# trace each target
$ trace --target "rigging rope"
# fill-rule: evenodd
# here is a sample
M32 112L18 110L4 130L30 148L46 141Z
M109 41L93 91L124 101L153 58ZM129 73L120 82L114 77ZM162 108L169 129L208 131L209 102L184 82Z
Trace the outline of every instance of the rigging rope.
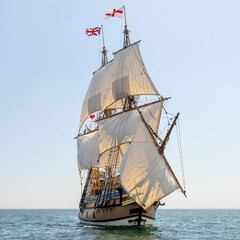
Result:
M165 116L167 123L167 124L161 131L159 135L161 136L164 132L167 128L167 132L168 131L170 126L171 125L170 120L168 115L170 115L166 110L163 104L162 109L164 110L166 117ZM163 116L160 117L163 118Z
M183 159L182 144L181 138L180 125L179 119L177 120L176 129L177 136L178 148L180 161L182 176L183 185L183 189L186 190L185 179L184 168Z
M82 196L82 189L83 191L82 186L82 179L83 181L82 173L82 169L79 174L80 174L80 192Z

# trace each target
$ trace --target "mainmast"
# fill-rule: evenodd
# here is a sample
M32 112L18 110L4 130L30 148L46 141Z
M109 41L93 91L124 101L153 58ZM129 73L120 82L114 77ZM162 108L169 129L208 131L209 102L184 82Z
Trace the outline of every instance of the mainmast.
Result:
M107 51L105 45L104 36L103 25L101 25L102 33L102 38L103 46L103 50L101 51L102 55L102 66L106 65L107 61L108 63L107 55Z
M124 42L123 47L126 47L130 45L129 31L127 27L126 13L125 6L123 6L124 12L125 27L124 28Z

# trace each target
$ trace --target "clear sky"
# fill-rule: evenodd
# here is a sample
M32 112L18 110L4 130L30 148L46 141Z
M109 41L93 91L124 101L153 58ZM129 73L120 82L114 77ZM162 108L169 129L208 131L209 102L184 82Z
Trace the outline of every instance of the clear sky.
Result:
M105 39L110 59L113 52L122 47L124 20L113 18L105 20L104 15L105 10L126 5L131 42L142 40L140 46L144 62L153 81L161 95L173 97L166 106L169 112L181 112L180 119L186 184L188 198L184 198L178 191L165 199L166 207L171 208L240 208L240 93L240 0L173 0L169 1L157 0L146 1L126 0L34 0L0 0L0 208L78 208L80 185L76 160L77 155L75 137L77 133L82 102L93 72L101 65L101 37L85 37L85 28L104 24ZM180 168L179 160L175 157L177 148L173 138L167 149L167 155L170 162Z

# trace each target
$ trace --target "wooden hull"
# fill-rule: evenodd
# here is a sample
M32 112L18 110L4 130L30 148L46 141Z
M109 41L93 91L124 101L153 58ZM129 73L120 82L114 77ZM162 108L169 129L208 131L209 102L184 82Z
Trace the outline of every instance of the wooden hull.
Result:
M155 219L156 210L157 206L152 206L150 210L147 212L140 207L137 203L133 203L125 206L120 205L108 206L104 207L102 206L97 208L89 206L89 207L80 206L79 219L84 223L93 225L110 226L142 226L152 224Z

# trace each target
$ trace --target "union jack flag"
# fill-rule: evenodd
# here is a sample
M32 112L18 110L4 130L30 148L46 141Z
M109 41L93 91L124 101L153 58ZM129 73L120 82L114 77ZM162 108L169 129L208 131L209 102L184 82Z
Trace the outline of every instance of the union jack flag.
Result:
M111 17L115 17L122 18L123 16L123 8L117 9L114 8L114 9L107 10L105 13L105 18Z
M86 29L86 34L87 36L91 36L96 35L94 36L100 35L101 29L101 27L96 27L94 28L90 28Z

